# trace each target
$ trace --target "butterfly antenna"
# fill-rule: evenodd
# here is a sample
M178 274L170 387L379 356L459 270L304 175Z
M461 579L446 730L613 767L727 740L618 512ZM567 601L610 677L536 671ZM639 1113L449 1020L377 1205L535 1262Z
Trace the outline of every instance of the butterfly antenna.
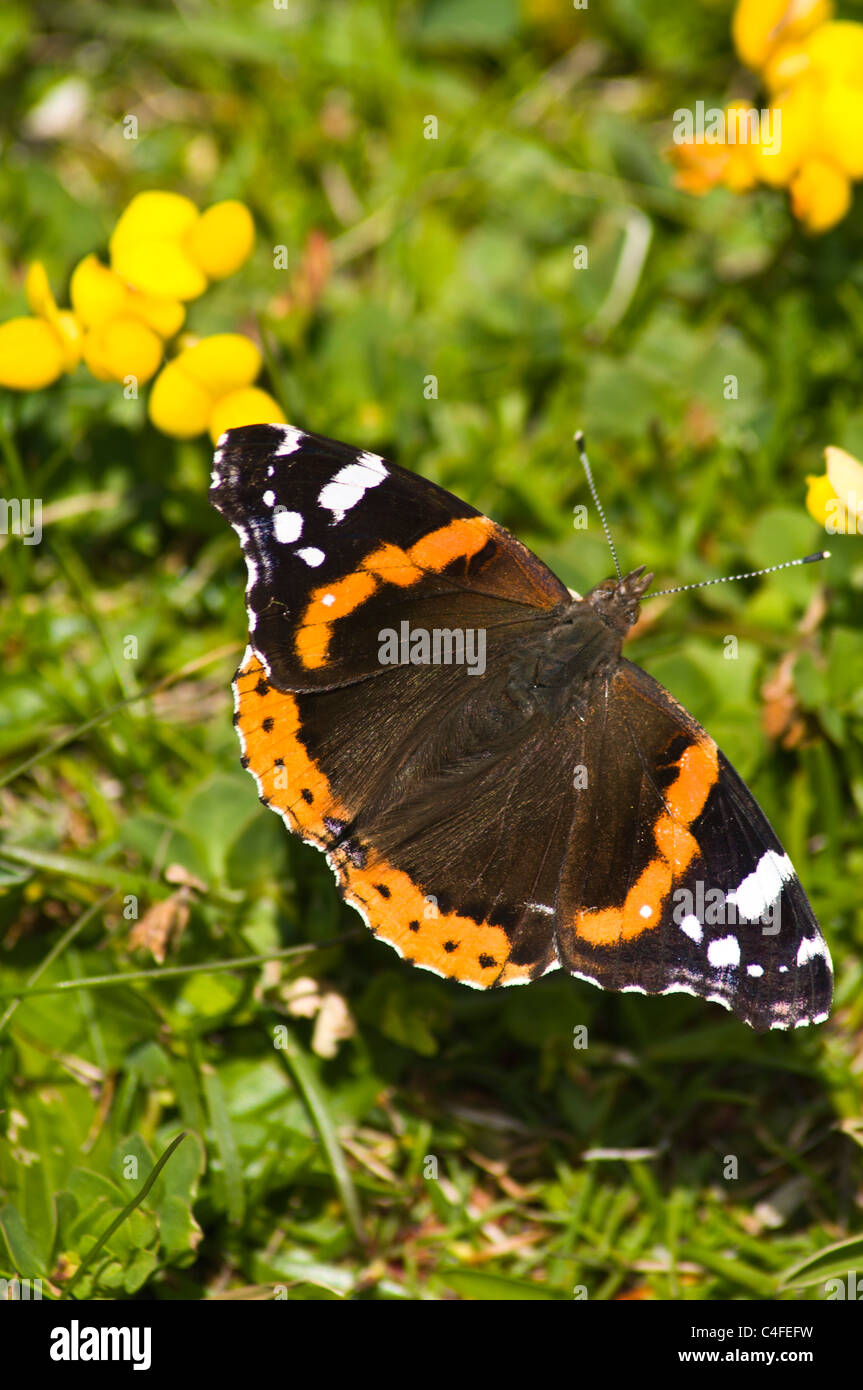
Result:
M713 578L686 585L649 593L644 598L653 598L664 595L674 594L711 585L745 579L764 575L788 568L823 560L830 558L831 552L825 550L803 557L752 572L747 572L719 578Z
M587 455L582 430L577 430L574 438L587 479L591 494L602 524L619 579L623 578L617 555L603 509L598 496Z

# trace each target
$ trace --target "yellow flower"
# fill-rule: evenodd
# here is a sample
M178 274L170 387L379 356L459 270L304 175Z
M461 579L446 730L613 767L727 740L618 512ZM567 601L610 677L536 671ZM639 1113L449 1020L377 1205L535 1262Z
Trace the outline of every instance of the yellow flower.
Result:
M76 315L85 328L90 328L124 312L127 308L130 291L118 276L99 262L96 256L91 254L84 258L73 271L70 283L70 296Z
M209 279L222 279L234 273L251 256L254 240L254 223L248 210L242 202L232 200L216 204L203 213L196 224L190 229L186 242L189 253Z
M201 215L192 201L178 194L150 191L136 196L120 217L110 241L111 266L120 277L135 289L165 298L186 301L199 297L205 290L210 279L217 279L233 273L251 254L254 232L251 216L243 204L233 201L216 204Z
M182 364L183 371L216 398L242 386L250 385L260 373L262 362L260 350L251 340L240 334L227 333L209 336L187 347L175 361Z
M825 448L826 475L806 477L808 487L806 506L813 518L832 534L863 533L863 464L847 452L835 446Z
M98 325L85 335L83 349L85 362L92 374L100 380L124 381L128 377L134 377L140 384L148 381L157 371L163 357L163 345L159 336L137 318L118 315Z
M219 334L204 339L188 347L164 367L153 386L149 402L150 419L161 432L177 438L193 438L209 429L214 440L231 425L254 423L284 423L284 417L275 401L266 393L252 385L261 370L262 361L259 348L241 334Z
M163 355L163 340L173 336L182 325L186 311L179 301L142 293L132 289L112 270L100 263L95 255L87 255L71 275L70 294L77 316L85 330L83 353L87 367L98 379L121 381L132 375L141 383L150 379L158 369Z
M268 393L256 387L247 387L229 393L219 401L210 419L209 430L214 445L226 430L244 425L266 423L286 423L286 419L279 406Z
M794 215L801 221L809 232L818 234L828 230L835 225L846 215L851 203L851 189L848 177L833 164L820 159L812 159L804 163L791 182L790 189Z
M0 325L0 385L13 390L34 390L44 388L58 379L65 371L63 350L59 336L46 320L25 316L12 319Z
M828 507L837 504L838 498L826 474L821 476L807 475L806 480L808 487L806 499L806 507L812 517L819 525L826 526L828 515Z
M732 21L732 33L736 49L742 61L750 68L759 69L770 59L780 45L786 45L800 39L830 19L833 12L832 0L740 0Z
M789 187L794 214L811 234L825 232L845 216L851 203L851 182L863 178L863 25L850 21L832 21L832 0L739 0L733 19L733 37L739 55L748 66L761 71L770 100L765 137L736 146L729 119L744 103L735 103L726 110L726 138L722 144L704 148L680 147L673 152L678 186L699 193L720 183L739 193L760 182L774 188Z
M74 370L81 358L81 330L76 318L69 310L58 310L42 263L34 262L28 270L25 285L27 299L34 316L18 317L0 325L0 385L17 390L41 389L53 383L64 373Z

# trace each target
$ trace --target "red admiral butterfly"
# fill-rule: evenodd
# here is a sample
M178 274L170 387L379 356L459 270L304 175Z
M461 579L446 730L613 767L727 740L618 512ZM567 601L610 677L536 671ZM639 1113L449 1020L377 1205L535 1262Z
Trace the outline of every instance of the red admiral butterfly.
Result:
M327 854L341 893L374 932L409 962L481 988L527 982L560 967L602 988L658 994L684 991L717 1002L759 1031L824 1021L830 1009L832 977L828 948L790 861L753 796L703 728L647 673L621 656L621 647L652 577L639 569L576 597L518 539L449 492L370 453L284 425L236 428L219 440L210 498L240 536L248 571L249 647L235 679L235 723L262 801L281 815L289 829Z

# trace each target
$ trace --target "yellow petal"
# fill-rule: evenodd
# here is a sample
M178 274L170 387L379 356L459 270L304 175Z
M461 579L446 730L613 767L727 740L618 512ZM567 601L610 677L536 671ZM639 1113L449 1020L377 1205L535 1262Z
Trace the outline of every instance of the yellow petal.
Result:
M727 142L724 147L727 153L727 159L723 169L722 183L732 191L740 193L751 189L757 182L760 139L760 121L754 133L748 118L751 108L742 102L733 102L726 108L725 123ZM752 139L753 132L756 138Z
M836 21L822 26L809 36L805 43L805 49L813 69L824 81L846 83L860 87L863 83L863 25L852 21Z
M59 336L64 359L64 371L71 372L81 360L82 350L83 330L77 317L69 310L58 311L52 325Z
M806 479L808 487L806 499L806 507L812 517L819 525L826 526L832 503L835 509L837 499L835 491L826 475L820 476L809 475Z
M183 352L177 360L185 373L218 398L230 392L252 384L261 371L262 361L260 350L250 339L240 334L224 333L205 338Z
M176 240L159 239L124 242L111 246L112 267L121 278L136 290L161 298L191 300L201 295L207 287L207 279Z
M70 297L75 313L85 328L91 328L126 311L129 298L128 288L114 272L101 264L96 256L91 254L82 260L73 273L70 285Z
M863 177L863 87L856 88L844 83L833 83L823 93L820 110L820 134L822 149L829 159L853 180Z
M212 394L187 375L180 366L178 358L164 366L154 384L149 398L148 411L152 423L162 432L172 437L184 439L194 437L205 432L215 403Z
M190 256L210 279L222 279L234 273L251 256L254 240L254 224L249 210L240 201L226 201L211 206L195 223L186 238L185 245Z
M57 314L57 307L50 286L45 268L41 262L33 262L28 269L25 281L25 290L28 304L32 312L37 316L50 319Z
M774 137L773 145L763 144L753 147L753 158L759 179L773 188L787 186L804 161L819 154L818 117L820 105L820 93L814 84L807 80L798 83L784 95L779 103L771 108L770 129Z
M147 326L135 318L119 317L109 321L88 333L83 344L84 358L91 371L100 379L108 379L121 382L131 376L140 384L148 381L157 371L162 358L163 346L159 337Z
M773 54L763 69L764 84L771 93L779 94L794 83L810 74L812 66L805 42L794 42L779 47Z
M84 333L82 341L82 355L84 363L90 372L98 381L109 381L113 379L112 372L104 357L101 336L98 329Z
M732 32L736 49L742 61L751 68L758 69L769 59L777 47L803 37L831 17L833 10L831 0L740 0L733 17Z
M825 458L827 466L827 477L835 492L849 513L863 520L863 463L845 451L835 446L828 446L825 450Z
M31 390L42 389L57 380L64 371L64 352L59 335L53 327L43 319L34 317L18 317L0 325L0 385L15 390Z
M25 285L28 302L34 313L48 322L57 334L63 355L64 371L68 372L74 370L81 358L82 327L76 316L69 310L60 311L53 296L44 266L39 262L33 262L28 270Z
M802 222L808 231L817 234L830 229L846 215L851 203L851 188L847 176L835 166L819 159L811 159L804 164L792 182L790 188L794 215Z
M134 291L130 293L129 308L130 313L144 322L165 341L177 334L185 321L185 306L177 300L142 294Z
M693 142L673 145L668 152L669 157L676 168L675 185L690 194L701 195L709 191L724 181L729 162L729 146L722 144L699 144Z
M210 435L215 444L226 430L240 426L262 423L287 423L278 403L266 392L257 387L247 387L232 392L222 397L215 406L209 424Z
M199 216L196 206L190 199L174 193L152 190L140 194L133 198L117 222L110 241L110 248L113 262L115 248L144 241L179 240L185 236Z

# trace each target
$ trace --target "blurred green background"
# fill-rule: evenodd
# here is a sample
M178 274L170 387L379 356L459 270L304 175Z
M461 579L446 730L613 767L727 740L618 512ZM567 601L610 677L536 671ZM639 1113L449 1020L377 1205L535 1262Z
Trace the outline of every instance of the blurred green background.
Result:
M82 1263L74 1293L105 1298L269 1297L274 1283L294 1298L572 1298L763 1299L822 1296L826 1276L862 1266L860 1143L863 742L863 541L833 536L829 564L649 604L629 651L704 722L761 800L796 864L834 951L839 985L832 1021L820 1028L759 1038L716 1008L688 997L611 996L565 977L485 997L403 966L339 901L323 858L287 836L239 766L228 685L245 639L244 573L235 537L206 503L211 445L168 441L147 423L145 403L80 371L43 393L0 396L3 489L19 465L46 512L41 546L2 536L0 955L0 1274L43 1277L58 1296ZM802 235L781 192L694 199L675 189L665 155L676 107L756 88L736 63L726 0L670 8L659 0L623 0L577 12L564 0L305 0L108 6L38 0L1 11L0 319L24 312L23 271L41 258L59 295L83 254L100 251L129 197L148 187L249 203L259 232L253 261L190 308L190 330L247 332L264 343L271 389L295 424L380 451L440 482L515 531L571 586L584 590L612 569L599 524L573 530L573 506L589 501L570 439L582 427L624 567L646 563L663 586L775 564L826 543L802 502L830 442L863 456L863 204L820 240ZM102 1248L93 1247L180 1129L190 1132L148 1195ZM174 930L163 969L130 939L135 910L154 934ZM343 944L225 972L225 961L345 937ZM61 991L56 984L135 972L142 978ZM324 1025L347 1012L355 1028L342 1042ZM722 658L728 634L739 638L738 661ZM272 268L277 245L288 247L288 270Z

